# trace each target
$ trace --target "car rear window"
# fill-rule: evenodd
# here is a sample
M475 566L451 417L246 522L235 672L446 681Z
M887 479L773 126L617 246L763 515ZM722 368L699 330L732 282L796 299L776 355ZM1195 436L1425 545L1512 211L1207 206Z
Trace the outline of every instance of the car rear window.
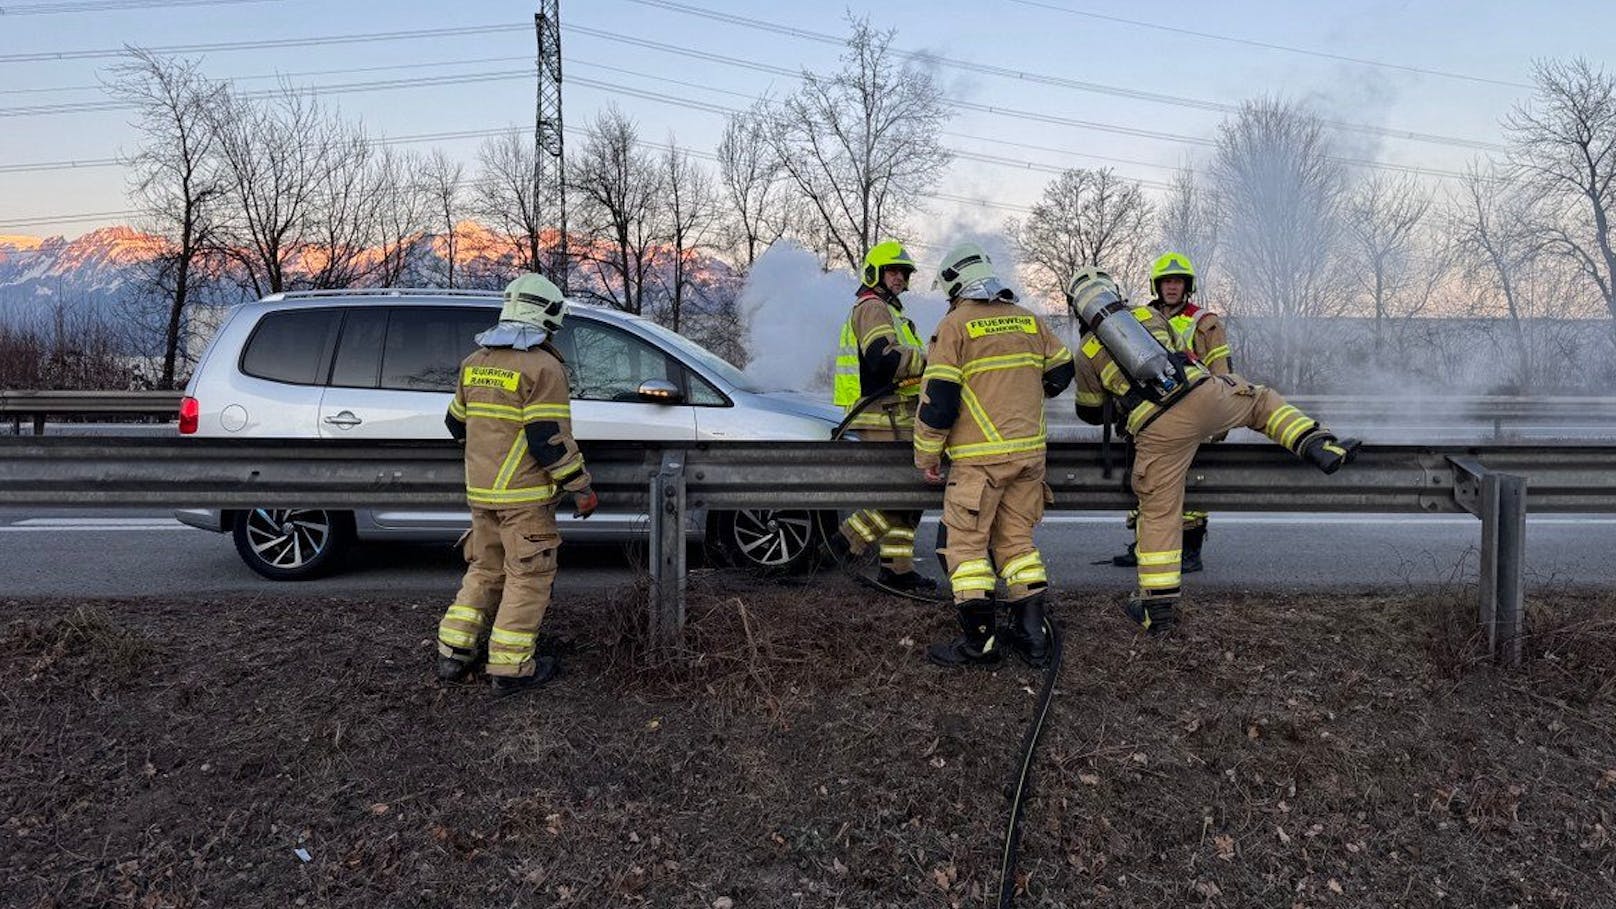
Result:
M258 323L247 343L240 362L241 371L249 376L286 383L308 385L323 384L324 377L322 369L334 341L341 312L335 309L299 309L266 314Z

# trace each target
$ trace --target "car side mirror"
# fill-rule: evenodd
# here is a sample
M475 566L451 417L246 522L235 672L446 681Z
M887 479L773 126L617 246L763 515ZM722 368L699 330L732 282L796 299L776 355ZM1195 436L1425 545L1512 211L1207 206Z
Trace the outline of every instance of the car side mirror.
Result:
M681 403L683 396L678 387L671 382L661 379L650 379L640 384L637 391L639 397L643 402L669 405Z

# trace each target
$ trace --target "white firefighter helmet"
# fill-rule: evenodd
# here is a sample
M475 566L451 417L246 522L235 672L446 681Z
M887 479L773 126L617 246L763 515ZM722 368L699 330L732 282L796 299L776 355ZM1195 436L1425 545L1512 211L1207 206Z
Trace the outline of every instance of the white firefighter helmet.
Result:
M503 293L503 304L499 317L500 321L512 321L531 325L552 333L560 328L564 317L566 306L563 295L554 283L541 274L527 273L519 276L508 284Z
M1000 280L987 253L975 243L961 243L950 249L943 257L938 275L933 284L933 290L943 290L949 299L978 299L989 300L1002 297L1013 302L1015 296Z

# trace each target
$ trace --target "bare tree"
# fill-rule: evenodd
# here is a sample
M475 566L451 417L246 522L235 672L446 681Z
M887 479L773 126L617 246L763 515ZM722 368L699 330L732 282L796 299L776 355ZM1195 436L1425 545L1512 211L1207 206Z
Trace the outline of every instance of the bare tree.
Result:
M853 20L842 68L830 76L804 71L801 89L769 109L767 136L775 155L787 176L811 209L834 257L852 266L860 262L866 250L895 227L937 181L952 158L939 139L949 115L930 73L900 62L890 47L895 32L872 30L867 20Z
M783 166L768 145L766 110L761 103L752 109L730 116L717 149L721 190L728 216L725 220L728 247L748 272L760 253L785 234L792 217L791 200Z
M223 90L203 77L193 61L165 59L145 50L131 49L129 60L115 67L110 90L118 99L135 106L142 145L126 162L132 175L131 195L151 231L164 239L164 249L148 263L147 284L164 302L160 316L162 361L159 388L174 388L177 361L183 356L189 316L201 274L197 266L213 245L217 203L221 201L225 188L213 157L217 138L210 119Z
M1502 178L1495 163L1471 162L1452 207L1451 228L1456 243L1476 280L1467 282L1479 308L1495 311L1501 306L1514 338L1517 388L1529 385L1536 372L1526 330L1528 318L1532 317L1530 283L1545 250L1547 238L1535 224L1540 219L1532 197Z
M263 103L233 95L215 108L214 126L219 138L218 150L228 185L231 217L225 220L221 248L241 266L246 284L256 296L287 290L295 275L310 217L333 152L328 118L314 97L285 85L281 91Z
M432 217L440 231L439 235L444 286L453 289L456 285L456 273L459 257L459 223L463 217L464 165L453 161L440 149L433 151L425 163L422 178L429 201Z
M1215 195L1206 188L1202 179L1192 167L1184 167L1175 172L1156 218L1160 248L1163 252L1174 251L1189 256L1195 266L1197 299L1205 300L1216 283L1216 259L1220 234L1220 218Z
M1342 165L1331 157L1321 122L1297 106L1273 99L1245 103L1238 114L1220 124L1211 174L1223 220L1220 232L1228 310L1235 318L1256 317L1241 328L1254 341L1241 348L1253 352L1244 359L1287 388L1299 388L1318 370L1318 317L1339 315L1349 302L1342 270L1343 219L1347 182Z
M1537 92L1533 104L1519 105L1504 123L1513 140L1512 163L1540 195L1545 217L1543 224L1552 250L1569 258L1598 289L1608 312L1616 317L1616 237L1611 220L1616 211L1616 77L1580 58L1567 62L1539 61L1534 70Z
M1378 363L1385 349L1384 324L1407 289L1419 283L1418 273L1423 264L1416 260L1419 229L1431 204L1430 197L1411 176L1393 177L1380 174L1365 180L1348 199L1346 210L1347 237L1359 261L1359 267L1350 270L1372 307L1374 318L1374 356Z
M371 163L376 149L360 124L346 124L333 118L322 124L326 163L316 174L316 190L310 205L301 266L307 271L306 282L313 288L347 288L363 282L378 265L371 247L378 235L382 194L374 183L376 173Z
M579 293L613 307L638 315L643 309L646 285L654 265L657 204L662 182L660 167L641 148L635 123L614 106L601 113L588 128L588 135L569 168L569 186L577 191L577 220L587 244L575 257L592 275L593 280Z
M535 157L531 138L514 129L486 139L479 151L479 177L473 187L472 209L500 236L510 238L514 269L521 272L547 272L548 254L544 249L542 214L534 197Z
M424 159L418 153L400 152L385 146L373 163L371 180L376 202L376 264L371 278L380 286L396 286L416 264L412 257L417 242L427 232L431 219L431 200L419 175L426 169Z
M670 135L662 168L663 223L658 233L666 240L668 264L665 270L659 270L659 277L665 288L665 307L658 320L676 332L681 331L685 304L696 291L694 260L706 244L715 219L717 204L711 178Z
M1067 169L1045 187L1042 198L1023 222L1010 221L1005 227L1024 263L1031 267L1031 285L1059 299L1066 280L1079 268L1089 264L1108 268L1126 286L1139 287L1129 279L1138 279L1153 208L1137 183L1117 176L1111 169Z

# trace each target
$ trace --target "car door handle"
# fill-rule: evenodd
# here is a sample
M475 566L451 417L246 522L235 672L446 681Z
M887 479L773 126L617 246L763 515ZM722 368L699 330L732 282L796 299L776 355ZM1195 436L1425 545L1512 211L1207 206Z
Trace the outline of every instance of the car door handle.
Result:
M344 410L333 416L326 417L323 422L346 429L360 424L364 421L350 411Z

